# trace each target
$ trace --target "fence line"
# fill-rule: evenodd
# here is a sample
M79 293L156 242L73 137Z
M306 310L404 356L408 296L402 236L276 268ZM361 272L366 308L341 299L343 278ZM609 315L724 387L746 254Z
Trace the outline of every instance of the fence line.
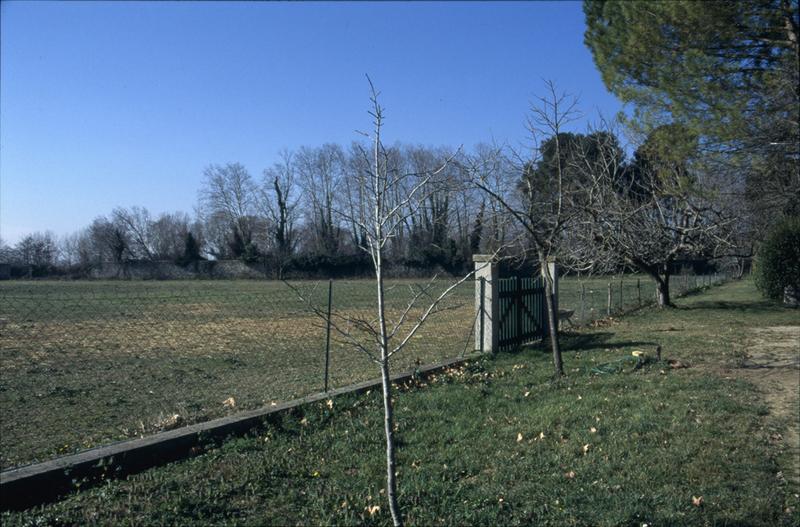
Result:
M137 437L305 396L322 388L326 391L374 377L375 365L341 338L330 324L310 313L308 307L284 283L254 280L221 282L193 281L142 282L76 281L8 281L0 283L0 464L4 468L63 455L118 440ZM458 357L482 346L485 331L475 307L485 296L468 281L457 288L403 352L392 359L395 371ZM654 302L647 288L652 283L637 276L584 279L561 277L558 296L561 309L575 310L572 322L577 325ZM334 319L355 321L348 328L358 333L358 323L369 323L374 316L374 284L368 279L297 283L314 305ZM419 289L411 280L398 280L387 283L387 315L396 321ZM675 296L723 281L722 274L708 277L688 276L674 280ZM449 284L442 282L432 296ZM371 337L359 334L365 344Z
M48 281L9 281L0 283L0 464L4 468L50 458L118 440L136 437L265 406L362 381L376 376L375 364L354 349L282 282L254 281L219 282L197 281L140 282ZM456 289L392 363L393 370L397 371L465 355L463 339L472 333L475 315L473 283L466 283ZM351 319L348 329L363 343L370 344L370 335L360 331L357 322L371 323L375 313L374 283L366 279L296 283L313 304L336 320ZM408 279L387 282L387 317L397 321L420 286ZM430 294L435 295L449 284L442 279ZM412 310L404 327L409 328L419 313Z
M567 325L585 325L597 320L617 315L657 303L658 291L657 285L648 277L641 275L621 275L610 280L603 277L586 277L568 276L560 278L561 293L559 303L559 310L573 312ZM724 272L704 275L682 274L674 276L670 283L670 297L675 298L722 283L730 279L729 275ZM648 293L648 288L651 288L652 293Z

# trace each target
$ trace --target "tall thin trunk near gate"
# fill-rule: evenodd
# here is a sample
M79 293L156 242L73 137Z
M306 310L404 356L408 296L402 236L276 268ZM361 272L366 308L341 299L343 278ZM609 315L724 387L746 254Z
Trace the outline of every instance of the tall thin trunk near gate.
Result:
M559 343L558 335L557 316L554 295L554 277L550 275L547 259L540 255L539 259L545 286L545 303L547 311L548 321L548 328L556 377L564 375L562 356Z

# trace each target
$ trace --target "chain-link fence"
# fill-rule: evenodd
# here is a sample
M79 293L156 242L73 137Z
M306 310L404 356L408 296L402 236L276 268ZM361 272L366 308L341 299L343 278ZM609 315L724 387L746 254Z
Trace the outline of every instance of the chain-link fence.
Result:
M613 316L657 302L657 286L652 279L644 275L620 274L621 275L586 277L568 276L559 278L559 308L562 313L561 328L588 324L596 320ZM727 274L719 273L701 275L684 273L670 277L670 295L674 298L724 282L729 278Z
M296 283L296 292L282 282L252 281L9 281L0 283L0 465L5 468L123 439L135 437L289 399L375 377L380 372L364 353L359 352L334 328L328 342L326 321L313 313L308 304L324 312L328 309L329 282ZM401 353L392 358L395 371L473 352L474 284L470 281L457 287ZM367 280L333 281L331 311L337 327L368 347L376 347L365 326L377 327L375 311L375 282ZM387 315L390 329L406 310L409 301L420 292L420 283L398 279L387 284ZM442 280L419 298L419 307L408 312L394 342L398 341L448 283Z
M378 376L378 367L341 332L370 349L376 346L368 328L377 329L375 281L357 280L285 283L255 280L209 281L0 281L0 466L5 468L208 419L346 385ZM402 352L392 358L395 371L459 356L474 350L475 284L470 280L456 287ZM656 288L651 280L631 275L585 279L562 277L559 289L560 310L574 311L570 323L578 325L654 302ZM387 284L387 318L390 332L397 321L405 321L393 340L397 343L416 322L422 312L450 283L442 279L422 295L419 281L395 280ZM671 281L673 296L722 281L725 277L681 275ZM329 297L333 325L329 339L327 323L317 312L327 314ZM407 312L408 302L419 295L417 307Z

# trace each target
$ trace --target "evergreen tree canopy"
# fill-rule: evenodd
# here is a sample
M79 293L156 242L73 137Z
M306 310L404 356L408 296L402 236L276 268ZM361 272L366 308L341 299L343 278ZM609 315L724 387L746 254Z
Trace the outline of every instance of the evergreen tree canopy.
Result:
M798 0L697 1L689 0L652 1L584 0L584 7L587 26L585 40L608 88L625 102L634 103L637 115L643 122L661 124L676 121L692 128L712 145L737 148L774 146L784 146L789 155L797 156L798 124Z

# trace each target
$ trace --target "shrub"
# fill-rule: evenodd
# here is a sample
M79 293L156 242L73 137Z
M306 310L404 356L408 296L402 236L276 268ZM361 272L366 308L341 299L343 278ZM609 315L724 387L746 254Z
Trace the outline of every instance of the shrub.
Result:
M800 291L800 217L795 216L787 218L776 225L767 235L757 254L756 271L756 285L767 298L778 299L783 298L787 290L795 295Z

